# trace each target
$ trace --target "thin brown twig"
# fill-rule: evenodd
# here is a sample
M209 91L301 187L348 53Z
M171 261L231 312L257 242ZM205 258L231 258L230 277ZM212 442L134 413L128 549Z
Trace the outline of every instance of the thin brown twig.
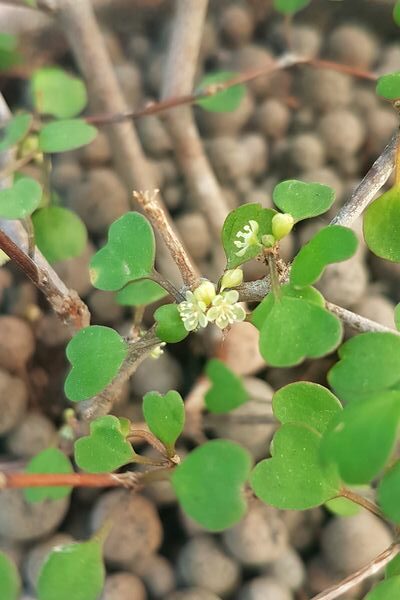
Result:
M347 488L342 488L340 491L340 496L348 499L362 507L381 519L386 522L388 521L378 506L373 502L361 495Z
M376 557L367 565L343 580L339 583L320 593L313 597L311 600L333 600L341 596L365 580L381 571L400 551L400 544L394 542L390 547L385 550Z
M0 491L3 489L16 489L38 487L58 487L62 486L83 487L95 488L102 487L132 487L136 485L140 479L140 475L134 473L118 474L107 473L101 474L80 473L58 474L37 474L13 472L6 473L0 472Z

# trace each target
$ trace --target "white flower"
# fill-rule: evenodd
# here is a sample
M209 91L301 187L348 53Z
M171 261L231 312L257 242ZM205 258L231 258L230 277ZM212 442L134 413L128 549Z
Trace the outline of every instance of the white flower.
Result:
M236 238L242 238L242 240L234 240L234 245L241 249L234 254L239 257L243 256L250 247L256 245L261 246L258 236L259 226L258 222L250 219L248 224L243 227L243 231L239 231L236 235Z
M211 305L212 301L215 297L216 293L215 285L211 282L205 279L204 279L198 287L193 292L194 296L198 302L203 302L207 306Z
M243 271L239 268L235 268L237 269L228 270L225 272L221 280L221 285L220 289L222 293L222 291L227 288L233 288L239 286L243 281Z
M167 343L163 342L162 343L156 346L150 353L150 357L154 359L158 359L164 352L163 348L167 345L165 344Z
M201 327L206 327L208 323L206 315L207 306L204 302L197 300L192 291L187 291L185 295L186 300L178 304L178 310L186 330L189 331L193 331Z
M243 321L246 317L246 313L242 306L238 303L239 293L235 290L231 290L217 295L214 299L211 307L207 312L207 317L210 322L215 322L220 329L224 329L229 325L239 321Z

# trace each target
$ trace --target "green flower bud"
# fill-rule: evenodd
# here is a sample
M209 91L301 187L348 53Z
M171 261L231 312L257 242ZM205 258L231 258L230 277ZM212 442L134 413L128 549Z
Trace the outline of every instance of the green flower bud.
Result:
M235 268L237 269L232 269L225 272L222 278L221 283L221 291L227 288L233 288L239 286L243 281L243 271L239 268Z
M215 285L211 282L207 280L203 280L197 289L193 292L194 296L198 302L203 302L207 307L211 304L216 295Z
M273 235L267 234L262 236L262 240L261 240L264 247L269 248L273 247L276 243L277 241Z
M272 219L272 232L277 241L281 240L283 238L290 233L294 225L294 221L293 216L287 213L283 214L278 212Z

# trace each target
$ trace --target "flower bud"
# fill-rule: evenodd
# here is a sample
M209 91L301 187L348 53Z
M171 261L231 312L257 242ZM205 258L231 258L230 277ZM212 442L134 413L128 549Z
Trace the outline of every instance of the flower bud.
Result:
M271 248L275 245L277 241L273 235L272 235L267 234L262 236L262 244L267 248Z
M225 272L221 280L221 291L227 288L233 288L239 286L243 281L243 271L239 268L235 268L237 269L228 270Z
M203 280L197 289L193 292L194 296L198 302L203 302L207 306L209 306L216 295L215 285L211 282L207 280Z
M283 214L278 212L272 219L272 232L277 241L281 240L283 238L290 233L294 225L294 221L293 216L287 213Z

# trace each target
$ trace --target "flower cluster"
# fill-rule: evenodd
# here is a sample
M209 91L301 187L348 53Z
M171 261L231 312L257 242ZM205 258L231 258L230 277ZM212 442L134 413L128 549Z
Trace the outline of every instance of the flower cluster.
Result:
M239 250L234 254L239 257L243 257L249 248L256 246L260 249L264 246L267 248L271 248L284 237L290 233L294 225L294 218L289 213L276 213L273 217L271 222L272 234L263 235L260 241L259 236L259 223L254 220L249 220L248 224L244 225L243 229L237 232L233 243Z
M225 291L226 289L240 285L243 279L243 272L239 269L235 269L226 272L221 280L220 293L216 294L216 289L214 284L205 279L194 292L188 291L185 296L186 299L178 305L178 310L182 319L184 326L187 331L192 331L206 327L209 322L214 322L220 329L224 329L235 322L243 321L246 317L246 312L238 301L239 299L239 293L235 290L231 290Z
M249 223L243 227L243 231L239 231L236 235L237 240L234 240L234 244L239 250L235 253L237 257L242 257L251 246L259 246L261 249L261 244L259 238L258 239L259 226L258 222L253 220L249 220Z

